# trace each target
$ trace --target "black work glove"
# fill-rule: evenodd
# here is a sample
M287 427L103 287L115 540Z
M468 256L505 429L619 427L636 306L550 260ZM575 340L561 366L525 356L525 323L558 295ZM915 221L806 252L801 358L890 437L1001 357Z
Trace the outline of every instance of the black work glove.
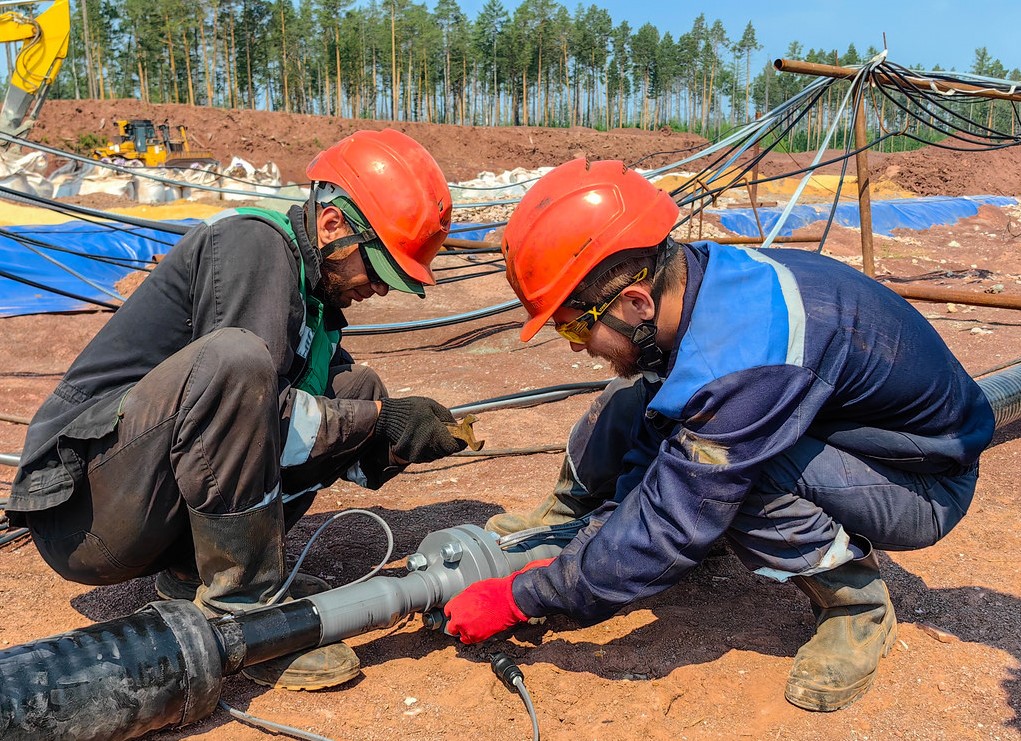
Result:
M449 410L434 400L426 397L406 397L402 398L386 398L381 400L381 409L374 428L374 434L385 438L389 441L392 453L397 458L408 463L420 463L433 461L464 449L467 445L465 441L455 438L447 428L447 424L453 425L455 421Z

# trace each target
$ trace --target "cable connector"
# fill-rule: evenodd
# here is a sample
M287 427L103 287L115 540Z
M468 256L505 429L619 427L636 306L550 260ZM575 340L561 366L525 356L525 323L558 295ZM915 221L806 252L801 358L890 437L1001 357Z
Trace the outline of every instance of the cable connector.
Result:
M540 741L540 735L537 717L529 694L524 684L524 677L521 670L511 657L502 652L494 652L489 655L492 670L509 691L518 693L524 704L531 720L533 731L533 741Z
M515 684L515 680L521 680L523 683L523 674L521 670L511 657L502 652L495 652L489 655L491 666L494 673L509 691L514 692L519 692Z

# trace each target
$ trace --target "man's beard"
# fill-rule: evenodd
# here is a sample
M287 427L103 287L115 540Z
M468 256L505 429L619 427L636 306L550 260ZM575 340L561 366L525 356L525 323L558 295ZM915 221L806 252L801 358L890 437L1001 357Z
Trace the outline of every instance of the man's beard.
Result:
M598 355L589 354L594 357L599 357L609 362L614 372L620 377L625 378L637 376L641 373L638 363L639 353L637 348L629 342L625 344L615 345L611 348Z
M321 266L321 279L324 302L329 310L340 311L349 307L352 302L350 298L343 295L349 288L347 279L343 271L339 270L326 259Z

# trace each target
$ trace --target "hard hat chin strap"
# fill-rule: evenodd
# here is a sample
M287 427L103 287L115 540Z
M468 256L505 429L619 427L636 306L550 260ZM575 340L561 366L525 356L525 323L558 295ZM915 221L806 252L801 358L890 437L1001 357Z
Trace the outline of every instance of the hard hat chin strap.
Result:
M316 221L318 204L333 205L340 209L349 227L355 230L357 226L351 213L333 201L343 197L349 198L344 190L331 183L318 183L313 182L310 189L310 193L306 209L306 216L305 225L308 238L313 247L320 247L321 256L325 259L337 251L352 245L358 245L379 238L374 229L367 225L362 231L328 242L320 246L318 238L318 229Z
M637 363L640 370L658 373L665 368L666 358L665 354L656 342L658 330L656 323L651 320L647 320L634 327L630 340L639 350L639 356Z
M666 357L664 352L656 343L658 328L654 320L646 320L637 325L632 325L610 314L606 314L599 318L603 324L630 340L640 350L637 364L640 370L657 373L664 368Z

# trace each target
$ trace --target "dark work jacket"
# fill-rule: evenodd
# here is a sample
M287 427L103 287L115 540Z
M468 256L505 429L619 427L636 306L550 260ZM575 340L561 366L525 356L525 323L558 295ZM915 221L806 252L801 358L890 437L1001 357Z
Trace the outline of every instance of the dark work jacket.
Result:
M626 468L618 481L616 499L594 514L592 521L549 568L525 572L512 583L515 600L528 616L563 612L585 622L604 618L631 602L670 587L704 557L710 545L729 527L765 463L808 435L852 454L905 470L936 475L955 475L973 466L992 437L994 422L990 404L930 324L897 294L846 265L818 254L795 250L754 250L708 243L684 245L688 266L681 322L665 379L648 404L645 426L625 460Z
M279 377L282 434L285 442L294 415L303 414L317 426L308 434L311 460L321 456L327 469L331 458L349 456L370 438L377 411L373 401L314 398L292 387L305 365L296 352L301 340L304 306L299 286L298 259L303 260L308 284L317 292L321 279L321 253L306 239L301 207L294 206L288 214L298 238L297 247L282 230L256 217L239 215L197 226L185 234L79 355L31 421L7 510L12 513L48 509L66 501L85 474L85 463L78 454L79 442L100 438L116 429L118 407L127 391L157 365L193 341L227 326L249 330L265 341ZM333 483L341 472L325 470L309 472L307 465L298 477L283 476L283 492ZM339 329L347 324L338 310L329 328ZM334 362L346 361L339 348Z

